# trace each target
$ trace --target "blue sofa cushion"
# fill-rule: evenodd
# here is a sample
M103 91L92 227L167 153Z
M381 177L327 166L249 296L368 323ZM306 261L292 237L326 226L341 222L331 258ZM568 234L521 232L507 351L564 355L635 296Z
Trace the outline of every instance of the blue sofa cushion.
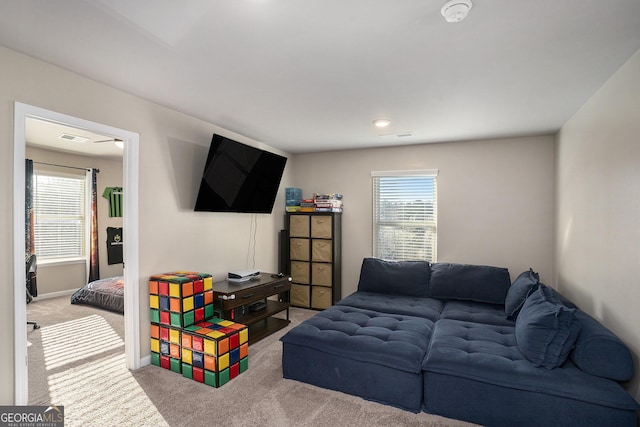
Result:
M362 263L360 277L358 287L358 291L366 291L379 293L420 297L425 297L427 296L430 273L430 267L428 262L424 261L390 261L374 258L365 258Z
M576 365L585 372L598 376L618 381L629 381L633 376L634 371L632 354L628 348L616 335L592 317L578 309L575 317L581 322L582 326L574 347L569 356Z
M448 319L493 325L515 326L515 322L506 318L505 312L503 306L476 302L472 301L447 301L444 306L439 319Z
M637 410L640 406L620 385L615 382L587 374L568 361L562 366L552 370L535 367L520 352L513 326L490 325L446 319L436 322L427 356L423 364L426 382L430 372L458 378L464 378L486 384L491 384L505 388L508 392L515 393L517 389L557 396L600 405L627 410ZM456 395L448 394L452 398L460 405L477 403L464 402L463 394ZM429 390L429 384L425 382L425 390ZM538 425L533 420L530 424Z
M569 308L576 308L575 316L580 322L582 326L573 350L569 353L569 358L583 371L594 375L618 381L627 381L631 379L634 373L633 360L630 350L616 335L595 319L580 309L570 300L552 288L547 288L553 297Z
M498 267L449 263L436 263L431 265L431 276L429 281L428 296L441 299L467 300L492 304L504 304L507 291L511 283L508 269Z
M282 343L304 346L336 356L352 360L376 364L412 373L421 373L421 365L426 353L433 328L434 322L424 318L383 313L346 306L335 305L317 314L289 331L281 339Z
M444 302L433 298L419 298L401 295L394 295L362 291L358 291L340 300L336 305L344 305L362 309L371 310L382 313L389 313L421 317L426 318L435 322L438 319L445 304Z
M530 270L522 273L516 278L509 288L505 300L505 311L509 320L516 320L518 314L523 306L526 299L531 292L536 289L539 283L539 275L531 269Z
M546 286L542 285L527 298L516 320L515 330L518 347L522 353L534 366L552 369L562 365L566 360L577 338L581 325L580 321L575 318L575 308L569 308L553 297L551 293Z

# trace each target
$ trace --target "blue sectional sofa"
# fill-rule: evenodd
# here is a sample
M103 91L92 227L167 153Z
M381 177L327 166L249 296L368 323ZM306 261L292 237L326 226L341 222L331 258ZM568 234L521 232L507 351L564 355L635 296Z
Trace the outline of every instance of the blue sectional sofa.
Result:
M533 271L523 272L512 283L507 268L445 263L393 262L366 257L363 262L357 291L294 328L282 337L283 349L282 364L284 377L347 393L415 412L422 411L490 426L585 426L635 426L639 405L620 384L633 378L633 362L631 352L614 334L559 293L541 283Z

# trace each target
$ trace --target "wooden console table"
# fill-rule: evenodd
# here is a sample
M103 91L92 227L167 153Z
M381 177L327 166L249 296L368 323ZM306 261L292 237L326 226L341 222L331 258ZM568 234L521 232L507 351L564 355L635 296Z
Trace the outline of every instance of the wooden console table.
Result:
M289 316L289 292L291 288L290 277L288 276L274 278L270 273L262 273L258 279L250 280L243 282L220 281L213 284L214 302L216 315L222 318L244 324L249 327L249 345L285 327L290 323ZM286 319L274 317L274 314L286 311ZM277 296L275 300L268 297Z

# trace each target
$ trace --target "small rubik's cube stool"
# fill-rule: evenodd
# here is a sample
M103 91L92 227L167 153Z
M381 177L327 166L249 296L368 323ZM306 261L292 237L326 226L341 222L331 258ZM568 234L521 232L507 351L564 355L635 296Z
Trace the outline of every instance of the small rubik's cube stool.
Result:
M181 346L182 350L182 372L183 376L214 387L220 387L248 369L248 329L245 325L217 318L186 327L182 332Z
M151 323L181 328L195 324L213 316L214 310L212 284L212 276L206 273L184 272L174 272L152 276L149 281L150 297L150 315Z
M150 328L151 342L151 364L159 366L177 373L181 373L181 339L182 331L178 329L152 323Z

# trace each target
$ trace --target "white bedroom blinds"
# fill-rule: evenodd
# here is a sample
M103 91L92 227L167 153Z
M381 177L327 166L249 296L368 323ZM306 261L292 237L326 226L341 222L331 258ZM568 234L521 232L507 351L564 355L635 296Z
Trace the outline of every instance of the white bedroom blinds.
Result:
M36 171L34 175L34 193L35 243L38 260L70 259L84 257L85 253L86 186L84 177L65 176Z

